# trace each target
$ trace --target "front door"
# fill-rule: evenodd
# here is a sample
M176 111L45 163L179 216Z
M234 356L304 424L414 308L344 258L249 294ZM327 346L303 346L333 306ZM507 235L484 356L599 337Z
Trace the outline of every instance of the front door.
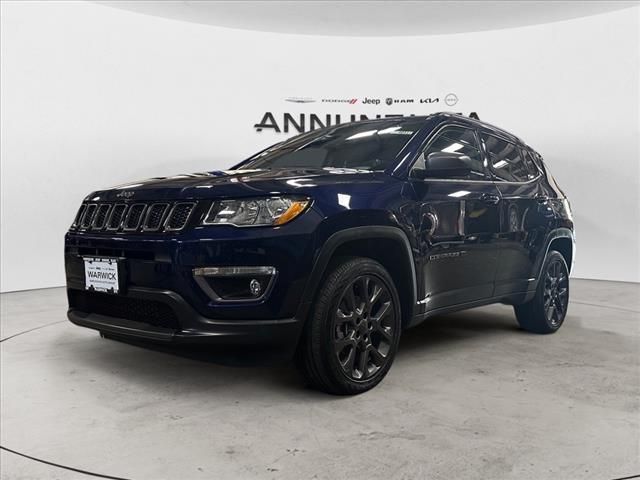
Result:
M441 129L428 144L413 169L426 168L424 159L432 152L449 152L459 153L468 157L472 166L472 172L462 178L432 178L420 179L410 176L418 205L419 220L417 225L420 291L419 299L420 313L472 302L492 297L498 253L495 241L499 230L501 197L487 170L475 130L462 126L449 125Z

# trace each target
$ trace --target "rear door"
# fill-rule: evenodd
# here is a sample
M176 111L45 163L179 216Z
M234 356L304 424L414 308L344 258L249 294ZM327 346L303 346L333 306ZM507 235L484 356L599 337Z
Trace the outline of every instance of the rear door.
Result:
M470 158L473 168L471 173L463 177L433 178L419 179L410 174L412 186L416 194L420 221L416 228L418 241L420 303L422 313L442 308L489 298L493 293L498 253L495 242L500 226L500 194L487 171L476 130L463 125L447 125L436 132L417 160L414 169L425 169L425 157L434 152L452 152L464 154Z
M496 272L494 297L511 293L528 291L535 281L534 265L541 249L544 245L548 222L553 213L548 204L540 184L541 173L527 148L496 133L481 129L480 137L488 159L488 166L494 178L501 197L499 212L499 232L498 239L499 255L498 268Z

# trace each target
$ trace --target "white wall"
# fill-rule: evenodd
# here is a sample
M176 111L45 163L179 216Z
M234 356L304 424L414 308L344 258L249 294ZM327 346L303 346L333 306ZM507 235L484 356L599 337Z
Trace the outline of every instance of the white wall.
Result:
M270 132L257 133L253 127L266 111L313 112L323 107L317 104L297 105L282 101L288 96L311 96L316 98L369 97L426 97L455 92L461 101L454 107L416 105L403 109L358 105L329 108L337 113L427 113L438 110L477 111L483 119L514 132L540 151L572 201L577 224L578 250L575 277L640 281L639 224L639 7L565 22L492 32L424 37L360 38L296 36L230 30L146 16L91 3L2 2L1 7L1 169L1 289L5 291L63 285L63 236L83 196L94 189L150 176L224 168L282 137Z

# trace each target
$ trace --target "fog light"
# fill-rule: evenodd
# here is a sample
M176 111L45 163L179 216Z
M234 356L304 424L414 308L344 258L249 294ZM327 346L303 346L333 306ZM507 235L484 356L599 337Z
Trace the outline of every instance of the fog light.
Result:
M257 297L261 294L262 290L262 286L258 280L254 279L252 279L249 285L250 290L251 294L255 297Z
M242 301L258 301L268 295L273 286L277 272L274 266L236 266L234 267L201 267L193 270L194 279L205 293L213 300L217 302Z

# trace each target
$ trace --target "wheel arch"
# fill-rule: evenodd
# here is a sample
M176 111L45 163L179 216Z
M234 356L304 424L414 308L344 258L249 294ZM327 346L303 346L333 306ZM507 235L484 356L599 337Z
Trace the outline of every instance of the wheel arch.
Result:
M539 279L541 269L547 256L549 251L558 251L564 258L570 274L573 269L573 266L575 258L575 239L574 234L569 228L558 228L550 233L546 245L545 253L540 263L538 270L538 277Z
M394 281L400 299L403 327L408 325L413 315L417 292L415 267L412 250L407 236L400 228L391 226L361 226L341 230L331 235L325 242L317 255L300 304L297 317L301 319L307 319L313 301L325 275L337 258L355 256L372 258L380 263L388 270Z

